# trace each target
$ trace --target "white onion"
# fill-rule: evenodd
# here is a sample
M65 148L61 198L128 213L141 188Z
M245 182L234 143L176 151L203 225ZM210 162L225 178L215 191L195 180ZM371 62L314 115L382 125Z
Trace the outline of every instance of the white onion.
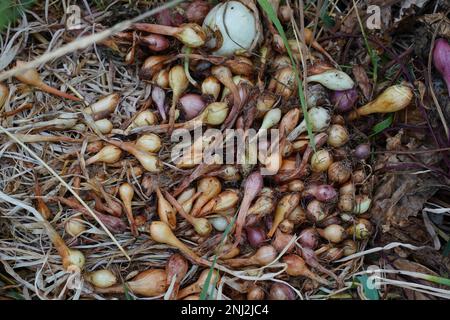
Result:
M203 21L203 27L207 33L210 39L205 45L214 51L212 52L217 55L230 56L236 53L248 51L252 49L256 44L261 36L260 32L261 28L259 18L248 8L240 2L236 1L229 1L216 5L208 14Z

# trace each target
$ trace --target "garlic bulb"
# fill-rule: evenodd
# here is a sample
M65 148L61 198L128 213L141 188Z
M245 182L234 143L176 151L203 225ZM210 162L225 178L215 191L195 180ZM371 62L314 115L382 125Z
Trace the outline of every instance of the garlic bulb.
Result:
M230 56L236 53L250 51L254 48L261 37L261 27L259 18L255 13L240 2L236 1L228 1L216 5L208 14L205 18L203 24L203 29L207 32L209 40L206 45L215 55Z

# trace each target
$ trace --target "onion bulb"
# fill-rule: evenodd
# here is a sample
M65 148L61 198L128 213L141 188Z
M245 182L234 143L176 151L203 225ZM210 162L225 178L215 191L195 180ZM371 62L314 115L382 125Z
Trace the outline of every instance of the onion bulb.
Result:
M286 273L291 276L301 276L309 278L318 282L325 285L329 285L329 282L325 279L312 272L307 266L303 258L297 255L293 254L285 255L280 261L287 264Z
M150 172L154 173L158 173L162 170L162 166L161 162L157 156L153 154L143 150L137 148L135 144L131 142L124 142L113 140L108 140L108 144L109 143L131 154L139 161L143 168Z
M64 226L66 231L69 235L73 237L77 237L81 234L86 230L85 224L80 221L79 219L71 218L65 223L65 225Z
M344 228L341 226L336 224L332 224L323 229L318 229L319 234L324 238L329 241L333 243L339 243L343 241L346 237L346 233Z
M210 273L210 269L204 269L198 278L197 281L190 285L180 290L177 299L181 299L187 296L194 295L192 294L200 293L207 282L206 283L209 273ZM208 293L212 291L213 287L217 285L218 284L220 280L220 276L217 270L213 270L208 284L209 286L207 291Z
M261 35L260 31L261 27L259 17L242 3L238 1L228 1L218 4L211 10L205 18L203 23L203 27L207 32L209 39L205 45L210 48L215 55L228 56L247 51L251 51L256 45Z
M242 258L228 259L223 262L231 267L236 268L250 266L264 266L274 261L277 255L277 252L273 246L269 245L266 245L259 248L254 255L246 258Z
M433 51L433 63L435 67L442 76L446 82L448 94L450 95L450 46L447 40L443 38L436 40Z
M309 120L311 124L313 132L319 132L325 130L328 126L331 120L329 112L324 108L320 107L311 108L308 112ZM291 131L287 137L288 141L292 141L296 139L303 132L307 131L306 120L304 119L300 124Z
M180 41L185 45L192 48L202 47L205 43L206 37L205 31L199 25L192 23L183 24L178 27L173 27L161 25L145 23L134 23L134 28L141 31L174 37Z
M43 91L57 96L75 101L80 101L81 99L70 94L61 91L53 87L51 87L44 83L40 77L39 72L35 69L28 69L14 76L23 83L33 86ZM23 66L26 63L23 61L17 61L16 66L19 67Z
M368 220L362 218L357 220L355 224L347 228L347 232L350 236L354 236L357 240L361 240L366 239L372 234L372 230L373 228L371 224Z
M134 190L132 186L128 183L127 182L122 184L119 188L119 194L122 201L124 205L125 211L131 230L132 234L136 237L138 236L138 232L136 224L133 215L131 202L134 195Z
M204 109L206 106L206 104L200 95L191 93L190 93L183 95L180 99L180 107L186 119L186 120L190 120L194 118L200 114Z
M333 160L330 152L324 149L321 149L314 153L311 158L311 168L313 172L323 172L327 171L330 166L331 165Z
M96 287L99 288L106 288L116 284L117 282L117 278L110 270L106 269L100 269L102 270L97 270L93 272L88 273L85 275L85 279Z
M295 293L290 287L285 284L276 282L271 286L268 297L268 300L296 300L296 296Z
M198 264L208 266L212 263L206 260L201 258L197 255L188 247L183 243L174 235L169 226L165 223L161 221L153 221L149 227L149 231L151 238L155 241L159 243L163 243L174 247L179 249L180 251L191 259Z
M197 191L202 193L197 199L191 212L191 216L197 217L201 211L202 207L215 197L219 195L221 191L222 186L220 180L215 177L206 177L199 180L197 187Z
M102 162L106 163L111 164L118 162L122 154L122 153L121 149L113 145L108 145L104 147L98 152L98 153L87 160L85 161L86 165L88 165L92 164L96 162Z
M157 212L160 219L162 221L165 223L173 230L176 228L176 211L163 195L159 187L156 188L157 202Z
M157 123L157 119L153 112L149 110L145 110L141 112L134 118L134 119L130 125L126 130L130 130L138 127L149 126L153 125Z
M107 116L115 110L119 102L120 98L119 94L115 93L114 93L101 98L97 101L86 108L84 110L85 113L92 115L94 115L99 118L103 118Z
M158 135L151 133L143 135L137 139L135 144L137 148L144 151L153 153L158 152L161 148L162 145L160 137Z
M355 203L353 209L353 213L358 214L358 215L366 213L369 209L371 204L371 199L366 195L359 195L355 197Z
M347 130L344 126L338 124L334 124L329 127L328 132L328 138L327 143L332 147L338 148L344 145L348 142L349 138L349 134Z
M107 134L111 132L113 128L113 125L110 120L106 119L103 119L95 121L95 125L102 134Z
M221 90L221 85L219 81L213 76L209 76L203 80L201 87L202 94L205 96L212 96L215 102L218 98Z
M126 288L135 294L141 295L145 297L153 297L163 295L166 291L168 287L166 281L167 283L167 277L166 273L164 269L150 269L139 273L133 280L126 282L125 285L121 284L105 288L97 288L95 292L104 293L124 293Z
M328 70L322 73L309 76L306 80L309 82L317 82L321 84L325 87L331 90L348 90L354 88L354 82L346 73L339 70Z
M277 205L272 226L267 235L267 236L271 238L273 236L279 225L294 209L298 205L300 201L301 197L299 193L291 193L283 196Z
M401 110L405 108L410 104L413 97L413 92L409 86L405 85L393 85L384 91L374 100L365 105L350 113L348 119L351 120L374 113L388 113L395 112Z
M328 169L328 177L330 181L340 184L342 184L349 180L351 176L352 171L350 165L351 167L351 164L345 160L341 161L338 161L331 164Z

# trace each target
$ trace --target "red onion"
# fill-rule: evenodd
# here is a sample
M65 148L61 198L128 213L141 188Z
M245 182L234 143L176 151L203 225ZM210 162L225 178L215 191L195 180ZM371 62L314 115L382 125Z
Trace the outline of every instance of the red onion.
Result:
M341 91L333 91L331 95L331 101L334 106L335 106L335 110L339 112L346 112L350 111L354 107L356 102L358 98L358 93L356 89L352 87L352 89Z
M285 249L288 244L292 239L294 237L293 235L284 233L279 230L277 230L271 244L275 249L278 253ZM291 252L295 249L295 245L294 243L288 248L287 252Z
M296 299L296 295L294 291L288 286L282 283L275 283L271 286L268 299L271 300L294 300Z
M196 23L200 25L202 24L204 19L210 10L211 8L210 4L207 1L197 0L191 3L190 3L185 13L187 20L190 22Z
M252 202L260 192L263 186L263 179L261 174L259 171L255 171L248 176L245 182L244 189L244 195L241 204L240 209L238 213L236 223L235 242L232 247L236 247L239 244L242 233L242 231L248 211Z
M435 67L443 77L446 83L449 94L450 94L450 46L447 40L442 38L436 40L433 52L433 62Z
M370 155L370 144L366 143L367 144L361 144L356 147L354 151L354 156L359 159L362 160L363 160L367 159Z
M152 99L154 103L155 103L160 114L164 122L166 120L165 101L165 94L164 90L157 86L153 86L151 94L152 94Z
M319 235L316 229L314 228L309 228L302 230L297 241L302 247L313 249L317 248L319 241Z
M206 103L200 95L191 93L188 93L181 97L179 101L181 105L181 109L183 112L186 119L186 120L190 120L194 118L200 114L204 109L206 107Z
M254 248L257 248L264 244L266 237L265 233L263 229L259 227L248 227L244 230L246 230L247 238L248 243Z
M141 44L147 45L149 49L157 52L166 50L169 47L170 43L168 39L162 35L156 34L148 34L150 35L143 36L139 38Z
M304 191L305 195L311 195L318 200L322 202L328 202L333 200L336 199L337 195L337 191L330 185L311 185Z
M174 10L164 9L156 14L156 20L158 24L162 25L171 26L175 26L177 27L183 23L184 23L184 19L182 15Z

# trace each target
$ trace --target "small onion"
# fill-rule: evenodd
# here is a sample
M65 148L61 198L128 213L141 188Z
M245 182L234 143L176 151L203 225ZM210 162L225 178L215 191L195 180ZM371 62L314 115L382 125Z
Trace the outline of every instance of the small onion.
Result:
M331 101L334 106L335 106L335 110L342 113L347 112L352 110L356 103L358 99L358 93L356 89L352 87L352 89L341 91L333 91L331 94Z
M327 70L325 72L307 77L307 82L318 82L327 88L333 90L348 90L354 87L354 82L346 73L339 70Z
M200 0L196 0L189 4L189 5L185 13L187 20L194 23L201 24L210 10L211 10L211 6L210 5L207 1Z
M366 143L367 144L361 144L356 147L353 153L355 157L361 160L363 160L367 159L370 155L370 144Z
M357 252L357 246L356 242L350 239L346 239L342 244L343 254L344 256L348 256L353 254Z
M113 125L110 120L106 119L103 119L95 121L96 128L97 127L101 133L106 134L110 133L112 131L113 127Z
M99 288L107 288L117 283L117 278L111 271L106 269L101 269L103 270L98 270L87 274L86 276L85 274L85 279L91 283L95 286Z
M211 218L209 219L211 224L217 231L221 232L225 231L225 230L229 224L229 221L224 217L214 217L216 218Z
M353 213L360 215L361 214L365 213L369 210L371 203L371 199L366 195L359 195L355 197L355 203L353 209Z
M318 200L324 202L328 202L333 200L337 198L337 193L335 189L330 185L312 185L307 188L304 192L305 195L311 195Z
M324 238L333 243L339 243L343 241L345 239L346 235L345 229L341 226L336 224L332 224L323 229L324 230L319 230L319 234Z
M136 140L136 147L142 150L149 152L158 152L161 148L162 145L161 140L158 135L151 133L143 135Z
M205 102L200 95L191 93L189 93L182 96L179 101L181 106L181 109L184 115L187 120L191 120L197 116L203 111L206 106Z
M311 158L311 168L313 172L323 172L327 171L333 160L330 152L324 149L321 149L314 153Z
M319 222L323 220L327 215L327 212L323 203L317 200L312 200L307 206L307 216L314 222Z
M450 45L446 39L441 38L436 40L433 51L433 63L435 67L443 77L445 81L447 86L448 94L450 94Z
M338 148L342 146L348 142L349 138L349 134L347 130L344 126L337 124L333 124L328 130L328 138L327 142L331 147L335 147Z
M296 295L294 291L288 286L286 284L280 283L274 283L271 287L269 293L268 299L271 300L296 300Z
M318 248L317 247L319 243L319 234L315 228L306 228L300 232L297 242L303 247L304 247L312 249Z
M263 300L265 296L265 294L264 290L260 287L256 285L254 285L248 290L247 295L247 300Z
M345 161L338 161L331 164L328 169L328 177L330 181L340 184L342 184L349 180L351 176L352 171L351 170L350 165L347 161L343 160Z
M254 248L258 248L263 245L267 238L263 229L259 227L248 227L244 230L246 230L247 240L250 245Z
M361 240L366 239L371 235L373 227L369 221L365 219L358 219L355 224L351 226L347 229L347 233L352 236L354 236L357 240Z
M70 236L75 237L79 236L82 233L86 230L85 224L81 222L77 219L71 218L66 222L64 226L66 231Z

